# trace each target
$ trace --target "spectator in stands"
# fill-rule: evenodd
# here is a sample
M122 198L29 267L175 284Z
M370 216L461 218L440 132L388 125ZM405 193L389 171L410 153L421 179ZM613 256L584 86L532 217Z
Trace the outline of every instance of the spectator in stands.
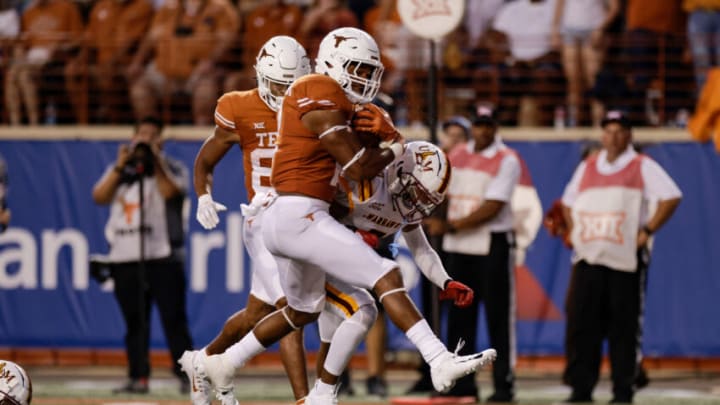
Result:
M684 26L687 19L682 8L682 0L655 0L650 2L642 0L627 0L625 12L626 19L625 52L625 69L630 95L629 105L623 106L629 113L629 118L632 122L647 125L664 125L664 116L669 112L688 107L688 102L692 103L691 91L687 92L687 77L684 73L685 65L682 61L682 54L686 43ZM665 108L661 110L659 99L664 99Z
M568 86L567 101L567 126L574 127L580 123L580 114L584 92L594 86L597 75L602 65L606 43L606 32L617 16L620 8L619 0L556 0L556 7L553 25L553 32L552 39L554 48L562 50L562 62ZM603 107L599 100L593 98L590 105L592 122L594 126L599 126L603 113Z
M321 40L330 32L335 29L342 27L359 27L359 23L352 11L348 8L343 0L315 0L314 4L307 11L301 24L299 32L299 38L305 46L309 57L313 60L317 55L318 48Z
M493 30L485 36L485 41L499 67L501 80L500 89L500 110L507 113L517 111L517 120L506 117L502 120L509 124L528 125L550 125L555 106L564 93L559 55L551 48L552 27L555 9L555 0L517 0L506 4L498 12L492 26Z
M132 56L152 21L153 11L152 4L147 0L100 0L93 7L90 13L88 25L85 31L84 45L79 55L66 65L65 72L67 91L78 122L88 123L88 97L87 74L93 84L97 86L99 107L98 116L101 122L106 121L111 115L116 117L116 112L122 109L125 96L120 94L127 88L122 69L129 64Z
M162 122L153 118L146 118L137 123L131 142L119 145L117 157L94 186L91 196L97 205L110 205L110 213L105 231L110 249L106 264L114 281L114 293L122 312L126 328L125 343L129 366L129 379L126 385L116 390L115 393L148 393L150 369L149 349L151 308L154 301L157 305L172 359L173 372L180 382L181 392L189 393L189 383L177 362L185 350L192 350L192 342L188 326L185 301L186 287L184 268L184 243L187 212L183 209L190 180L188 169L180 162L162 153Z
M705 82L708 69L714 66L720 65L720 1L716 0L683 0L683 8L688 14L687 32L694 65L697 89L700 93Z
M14 5L12 0L0 0L0 69L4 70L4 68L8 63L9 58L12 56L11 53L13 43L17 38L20 32L20 17Z
M646 270L648 263L648 240L671 217L681 199L681 191L664 170L648 156L637 154L632 145L632 128L629 120L621 111L609 111L603 120L602 150L580 163L562 196L563 213L574 252L574 266L566 301L566 352L567 362L564 377L573 390L567 402L592 402L592 395L599 378L604 339L608 340L613 396L611 403L632 403L638 376L639 342ZM648 211L649 202L657 201L657 208L653 214Z
M448 273L452 278L470 286L475 292L475 299L472 305L466 308L451 307L448 314L447 342L453 344L461 339L468 343L459 353L474 351L477 341L478 319L480 304L484 305L491 347L497 349L498 357L493 366L493 381L495 392L488 398L487 402L512 402L514 398L515 321L514 306L514 274L511 267L514 241L513 236L513 218L510 201L521 174L521 165L516 152L506 146L497 134L498 124L494 113L490 108L483 106L478 108L478 114L473 123L469 142L455 146L448 156L454 172L448 187L448 210L446 219L432 217L425 220L429 235L443 235L443 250L447 252ZM479 391L473 373L459 379L456 384L445 396L479 398Z
M193 123L200 125L210 125L212 121L212 111L216 101L220 68L219 64L236 37L238 29L238 12L228 0L167 0L155 15L150 29L127 71L130 83L130 95L135 117L140 117L157 113L158 102L162 101L165 108L169 107L171 100L181 93L191 97ZM155 56L150 63L145 65L152 52Z
M241 89L249 89L256 86L256 75L253 67L257 56L264 43L274 36L285 35L295 38L302 20L302 11L300 7L287 1L281 0L269 0L258 5L247 14L244 20L244 33L240 38L240 48L242 64L239 69L228 74L223 87L225 92Z
M13 53L13 59L8 69L5 81L5 104L8 111L11 125L21 125L21 104L24 103L29 125L37 125L40 121L39 105L40 101L38 88L43 69L49 66L64 63L68 56L79 44L83 28L82 18L76 4L69 0L36 0L23 12L22 21L21 41L16 46Z

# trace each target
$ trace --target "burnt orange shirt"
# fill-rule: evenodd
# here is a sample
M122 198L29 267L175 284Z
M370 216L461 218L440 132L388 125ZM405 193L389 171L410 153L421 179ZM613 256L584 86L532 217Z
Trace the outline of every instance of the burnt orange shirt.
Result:
M679 33L683 32L684 22L686 18L681 6L683 0L628 0L626 8L626 24L627 30L644 29L660 33Z
M314 60L317 55L320 43L325 36L330 32L338 28L345 27L358 27L359 25L356 17L350 10L344 7L341 7L331 11L320 19L317 24L305 37L303 43L310 58Z
M35 1L27 8L22 17L22 34L28 43L29 47L52 47L62 42L64 43L80 39L83 29L83 25L82 18L77 6L72 2L68 0L48 0L46 1Z
M197 63L212 56L219 37L234 35L238 29L238 16L236 10L228 0L205 0L204 4L197 14L193 16L186 15L185 11L178 0L166 0L163 6L155 15L151 28L151 34L156 41L155 56L155 63L158 70L169 78L185 79L189 77ZM178 28L188 34L178 34Z
M264 43L271 38L278 35L296 36L302 17L302 11L297 5L287 4L283 4L276 6L272 6L262 5L257 7L245 17L245 34L243 37L243 50L245 57L245 61L248 66L252 66L256 57Z
M215 122L218 127L238 134L241 140L239 145L243 154L243 164L245 185L249 201L257 194L270 190L270 172L278 134L276 113L265 104L260 97L257 88L246 91L235 91L224 94L218 101L215 112Z
M338 164L321 144L319 134L314 133L304 126L301 120L305 113L317 110L335 110L346 111L349 120L353 110L353 106L338 83L327 75L311 74L298 79L291 87L282 104L278 142L272 170L272 184L278 192L300 194L331 202L335 194L335 177Z
M103 64L111 61L117 49L123 48L139 42L149 27L153 14L153 8L148 0L130 0L126 3L122 4L115 0L100 0L92 9L85 35L88 44L97 50L97 62ZM117 62L127 62L130 55L126 55Z

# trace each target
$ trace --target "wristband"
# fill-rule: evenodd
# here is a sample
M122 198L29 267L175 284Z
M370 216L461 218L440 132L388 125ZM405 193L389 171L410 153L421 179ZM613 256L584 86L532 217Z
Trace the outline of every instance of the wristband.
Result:
M649 236L653 234L654 232L647 226L649 225L644 225L642 228L643 231Z
M391 150L395 158L397 158L403 154L404 152L404 145L400 143L393 143L387 148Z

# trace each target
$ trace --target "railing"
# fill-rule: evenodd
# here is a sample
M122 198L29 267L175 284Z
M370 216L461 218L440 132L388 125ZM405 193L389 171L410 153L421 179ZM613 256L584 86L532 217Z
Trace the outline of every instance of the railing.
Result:
M479 47L470 50L459 46L460 53L455 55L448 51L453 45L446 44L440 51L437 93L440 119L456 114L471 114L478 102L490 102L499 108L501 124L508 126L588 126L593 124L592 98L598 99L607 107L619 107L628 111L636 124L651 126L683 126L697 94L691 59L683 52L686 38L665 36L643 37L622 35L611 38L594 87L583 86L576 109L568 106L568 81L563 69L560 53L553 53L530 63L519 62L507 56L499 57L494 51ZM129 91L130 83L125 75L128 64L117 64L107 87L101 91L97 77L106 79L96 66L85 61L78 63L72 72L65 66L78 52L64 52L61 58L40 68L36 83L38 91L37 106L40 124L129 124L141 113L134 113ZM408 126L426 123L428 107L428 71L420 48L409 44L401 52L404 58L417 62L406 63L406 69L394 71L396 86L384 89L386 93L382 99L399 125ZM239 41L217 66L217 90L208 104L213 106L215 97L230 89L244 89L254 86L254 73L243 53L243 42ZM180 80L174 91L168 91L159 97L156 113L171 124L193 124L192 104L194 95L184 91ZM9 124L8 107L4 96L0 104L0 123ZM14 62L7 56L1 67L3 83L8 81L8 67ZM212 108L207 107L207 120L212 118ZM28 124L27 114L23 114L22 125ZM6 45L4 55L11 55Z

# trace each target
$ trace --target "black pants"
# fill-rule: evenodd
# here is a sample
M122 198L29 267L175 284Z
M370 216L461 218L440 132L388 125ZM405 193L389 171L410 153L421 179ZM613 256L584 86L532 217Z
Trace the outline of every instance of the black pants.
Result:
M565 342L567 363L564 378L573 390L573 397L589 400L598 381L602 357L602 345L605 338L608 338L614 399L624 402L632 401L638 364L638 354L640 339L640 320L644 288L645 269L641 263L637 272L623 272L599 265L593 265L581 260L574 267L566 300L566 311L567 321Z
M448 266L449 274L452 278L469 286L475 292L473 305L463 309L455 306L450 306L447 326L448 347L451 351L461 338L466 342L460 354L469 354L475 352L477 336L478 320L480 303L484 302L490 345L497 350L497 359L493 365L493 378L495 393L500 397L514 397L514 374L512 362L515 356L514 270L511 266L511 233L493 233L489 254L484 256L448 253ZM474 372L458 380L456 386L450 392L454 395L478 395Z
M185 377L177 362L184 351L193 349L186 312L186 283L183 262L175 260L151 260L146 263L144 273L140 268L138 263L125 263L113 265L111 269L114 282L114 293L122 311L126 326L125 344L129 365L129 378L150 377L149 353L150 319L152 303L155 302L158 306L162 324L173 362L173 373L179 377Z

